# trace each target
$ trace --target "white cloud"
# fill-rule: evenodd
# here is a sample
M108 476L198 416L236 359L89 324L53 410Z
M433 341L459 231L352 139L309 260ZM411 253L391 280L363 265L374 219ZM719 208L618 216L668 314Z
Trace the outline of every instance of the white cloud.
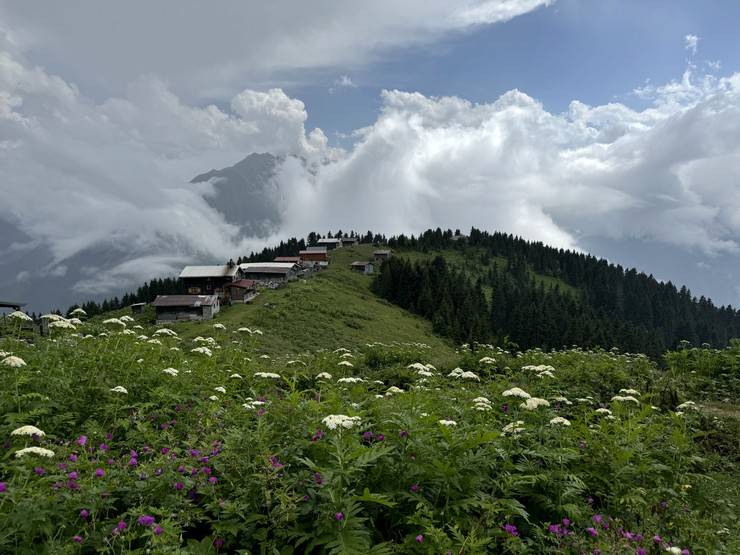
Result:
M39 60L53 71L63 71L79 76L76 81L86 88L119 94L127 84L144 74L156 74L187 99L225 98L241 90L245 82L274 82L275 76L281 73L314 68L354 67L372 60L389 49L430 42L450 33L463 32L475 26L503 22L554 2L550 0L421 0L356 2L272 0L268 2L245 2L241 0L221 0L217 9L204 9L203 3L193 0L132 0L112 3L101 11L98 0L81 0L71 3L50 2L44 5L8 0L0 0L0 20L13 32L14 40L27 50L32 49Z
M684 38L685 49L693 55L697 54L698 44L700 39L697 35L691 34L687 34Z
M351 78L347 75L343 75L336 79L333 84L328 90L329 94L333 94L341 89L352 88L357 88L357 84L353 82Z

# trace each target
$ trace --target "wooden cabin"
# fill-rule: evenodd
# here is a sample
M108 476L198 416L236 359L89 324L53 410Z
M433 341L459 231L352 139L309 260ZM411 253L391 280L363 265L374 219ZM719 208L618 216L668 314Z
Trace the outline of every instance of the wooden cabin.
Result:
M392 256L392 251L387 249L378 250L374 251L373 256L376 262L376 263L380 264L384 261L388 259Z
M324 247L329 251L342 247L342 238L322 238L317 241L317 246Z
M220 310L220 303L218 295L158 295L155 300L151 303L155 310L157 323L165 323L181 321L206 320L211 320Z
M240 265L240 269L243 279L252 280L262 283L269 282L273 283L278 282L283 283L303 275L303 268L297 264L289 262L262 262L260 263L245 263Z
M321 266L326 266L329 262L327 247L308 247L308 248L299 252L299 255L305 264L317 264Z
M227 290L228 295L227 295L231 302L238 303L250 303L257 295L257 280L241 279L230 283L225 286Z
M231 260L226 264L222 265L200 266L186 266L182 271L179 276L185 286L186 290L189 295L216 295L223 299L225 295L224 286L229 283L241 278L239 274L239 266Z
M354 261L350 266L351 270L369 275L374 273L374 263L371 261Z

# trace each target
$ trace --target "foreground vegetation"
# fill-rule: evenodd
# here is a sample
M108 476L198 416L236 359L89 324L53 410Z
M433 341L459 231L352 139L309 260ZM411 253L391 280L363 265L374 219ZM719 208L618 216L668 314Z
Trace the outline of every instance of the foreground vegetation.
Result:
M721 350L685 348L667 355L668 370L659 370L647 357L600 350L514 353L479 345L461 347L450 361L437 362L432 349L418 342L376 342L289 357L264 354L266 331L202 323L198 338L119 320L55 326L52 338L29 343L6 337L0 345L0 435L5 443L0 462L0 552L27 553L466 553L731 553L740 551L738 521L738 423L736 419L740 347Z

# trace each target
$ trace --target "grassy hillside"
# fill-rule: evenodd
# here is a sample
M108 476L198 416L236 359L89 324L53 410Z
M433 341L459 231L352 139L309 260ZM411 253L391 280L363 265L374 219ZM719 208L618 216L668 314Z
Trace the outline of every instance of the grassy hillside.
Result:
M213 322L197 322L172 325L183 338L209 334L215 322L223 323L231 332L239 327L259 328L264 334L259 347L269 354L297 353L321 348L334 349L339 347L356 348L372 342L401 342L424 343L430 347L430 353L436 359L448 360L454 353L454 348L450 342L434 335L430 323L397 307L374 295L369 289L372 277L350 271L349 266L353 260L364 260L372 256L373 246L363 245L356 247L339 249L331 253L331 263L329 268L304 280L292 282L286 287L276 290L263 290L253 304L225 307Z

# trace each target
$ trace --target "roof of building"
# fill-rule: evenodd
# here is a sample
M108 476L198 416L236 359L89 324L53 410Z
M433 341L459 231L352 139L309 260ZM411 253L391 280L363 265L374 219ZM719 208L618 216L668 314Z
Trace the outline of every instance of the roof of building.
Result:
M144 302L140 302L138 303L134 303L129 306L133 307L144 306L148 303Z
M26 303L17 302L11 301L0 301L0 308L17 308L26 306Z
M360 266L365 267L368 265L373 265L373 262L371 261L356 261L351 263L352 266Z
M298 268L297 264L291 263L269 262L265 263L252 263L242 264L241 267L242 271L246 274L258 273L259 274L269 274L284 275L296 270Z
M226 287L235 287L245 289L255 289L257 282L254 280L242 279L226 284Z
M390 255L392 251L387 249L382 249L384 250L378 250L374 251L374 255Z
M273 262L289 262L298 263L302 260L300 256L280 256L275 258L274 258Z
M186 266L179 275L180 278L194 278L217 277L233 277L237 272L239 268L236 264L231 266L226 264L224 265L192 266Z
M327 252L327 248L324 246L309 246L304 250L300 251L300 253L315 252Z
M198 307L215 305L218 301L218 297L214 295L158 295L155 300L150 304L155 307Z
M324 243L333 244L341 242L343 240L340 238L322 238L317 240L318 243Z

